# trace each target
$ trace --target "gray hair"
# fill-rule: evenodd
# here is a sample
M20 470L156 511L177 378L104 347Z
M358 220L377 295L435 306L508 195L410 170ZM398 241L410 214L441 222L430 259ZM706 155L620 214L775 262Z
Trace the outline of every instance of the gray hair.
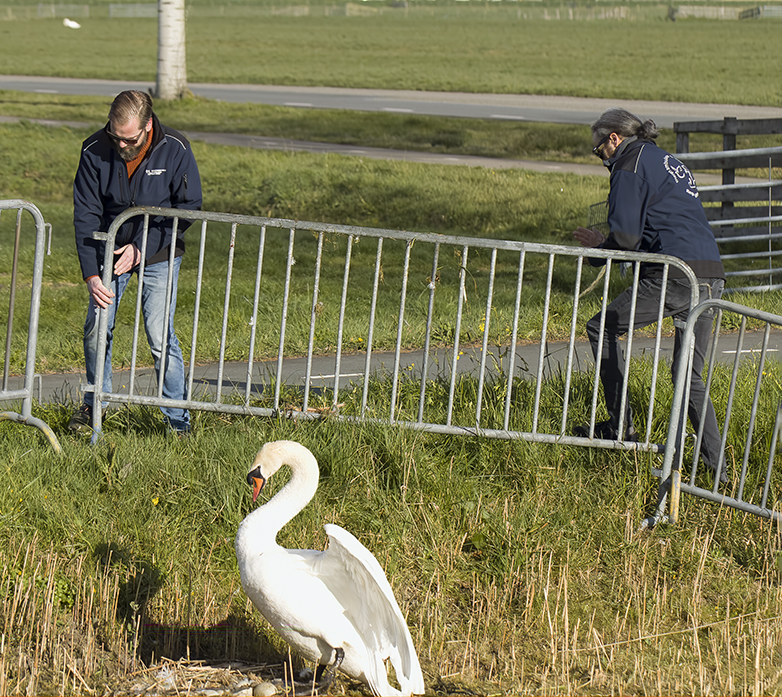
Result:
M640 118L623 108L615 107L606 110L591 126L592 133L597 134L600 139L605 138L614 132L623 138L635 136L641 139L656 139L660 134L654 121L650 119L642 122Z
M153 112L151 98L147 93L135 90L126 90L117 95L112 103L109 113L109 120L114 123L123 125L131 123L133 119L138 119L137 123L140 128L144 128L151 117Z

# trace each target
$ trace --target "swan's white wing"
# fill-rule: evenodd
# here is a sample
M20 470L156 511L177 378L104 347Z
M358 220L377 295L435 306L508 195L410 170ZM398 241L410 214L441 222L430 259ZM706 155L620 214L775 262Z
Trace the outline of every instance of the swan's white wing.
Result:
M384 659L389 658L394 666L403 694L424 694L425 686L418 658L406 623L382 568L370 551L353 535L337 525L328 524L324 527L330 539L329 546L319 560L319 574L342 604L351 621L364 640L369 655L367 677L374 692L388 693L388 683Z

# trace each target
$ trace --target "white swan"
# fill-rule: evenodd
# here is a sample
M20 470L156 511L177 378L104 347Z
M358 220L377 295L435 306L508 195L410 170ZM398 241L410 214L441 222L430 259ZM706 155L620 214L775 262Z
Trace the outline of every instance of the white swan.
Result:
M285 463L293 470L290 480L271 500L248 515L239 526L234 542L243 588L255 606L284 639L305 658L319 664L318 676L329 665L366 684L376 696L424 694L425 686L419 662L409 631L381 566L370 552L351 534L337 525L324 525L330 540L326 551L285 549L276 543L277 534L314 496L318 485L319 471L316 459L306 447L290 440L266 443L258 453L247 476L255 501L266 481ZM401 691L389 684L385 660L393 665Z

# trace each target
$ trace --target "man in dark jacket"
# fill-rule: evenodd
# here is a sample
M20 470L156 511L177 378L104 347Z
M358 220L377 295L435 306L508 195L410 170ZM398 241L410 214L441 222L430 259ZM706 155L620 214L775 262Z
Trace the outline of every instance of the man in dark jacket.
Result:
M139 217L126 222L117 234L112 279L108 288L102 284L105 243L92 239L93 231L106 231L117 215L132 206L151 206L199 210L202 202L200 176L190 145L183 135L160 124L153 110L150 96L140 91L124 91L115 98L110 109L107 125L84 141L73 189L75 238L81 269L89 294L89 305L84 330L84 349L88 384L94 385L98 334L98 308L109 309L103 392L111 392L111 354L115 314L132 273L138 273L143 248L145 252L142 298L142 310L147 335L159 381L163 379L163 397L186 400L184 363L173 325L178 277L184 246L183 234L189 223L180 219L174 241L172 219L151 218L145 248L143 238L143 220ZM190 431L188 410L165 407L162 411L170 428L181 435ZM70 419L69 428L76 431L91 424L93 393L86 391L83 403ZM168 316L165 311L171 243L176 247L172 276L172 294ZM163 334L167 332L167 346L163 347ZM160 376L161 358L164 363L164 374Z
M584 247L658 253L679 257L691 267L699 281L700 300L720 297L724 286L724 272L715 238L704 212L693 177L686 166L653 143L658 134L654 121L644 121L623 109L615 108L605 111L592 126L594 152L611 171L608 213L609 237L605 237L598 231L580 227L573 234ZM609 304L606 312L600 371L609 420L595 424L594 437L615 440L620 436L620 421L624 426L623 440L637 441L629 402L622 416L621 409L624 363L619 337L631 330L632 289L628 288ZM691 375L688 413L696 431L699 427L706 393L701 375L712 326L712 315L704 312L696 325L695 348ZM665 293L663 316L674 318L675 336L673 367L675 371L683 337L683 330L689 313L690 285L675 268L670 268ZM662 266L644 263L641 270L633 327L637 329L658 320L662 288ZM701 451L705 464L726 480L722 465L721 440L714 408L708 399ZM601 341L599 313L587 323L587 332L596 358ZM575 435L589 436L589 427L582 426L575 428Z

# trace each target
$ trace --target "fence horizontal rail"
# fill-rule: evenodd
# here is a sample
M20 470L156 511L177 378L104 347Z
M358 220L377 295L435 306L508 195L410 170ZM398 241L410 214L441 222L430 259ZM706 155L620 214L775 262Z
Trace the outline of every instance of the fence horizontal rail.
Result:
M751 148L747 149L715 151L711 152L677 153L676 157L688 167L695 170L712 169L738 169L762 167L777 167L782 166L782 147L767 147L765 148Z
M697 188L704 203L725 202L751 202L765 199L778 200L782 199L782 180L719 185L701 186Z

